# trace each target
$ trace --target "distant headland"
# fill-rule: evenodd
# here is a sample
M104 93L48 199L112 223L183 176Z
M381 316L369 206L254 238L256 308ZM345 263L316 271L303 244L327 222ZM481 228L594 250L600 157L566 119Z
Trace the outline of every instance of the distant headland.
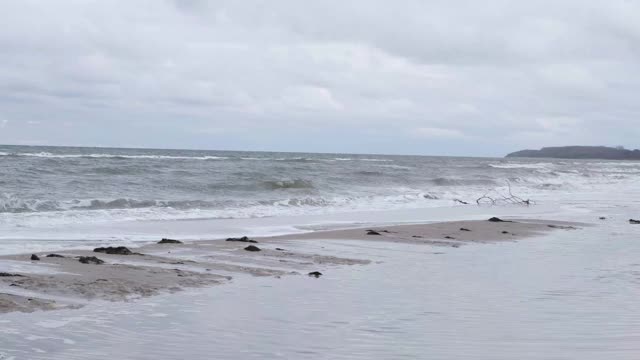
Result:
M628 150L621 147L589 146L566 146L562 147L545 147L539 150L524 150L511 153L505 156L509 157L549 158L580 159L594 159L617 160L640 160L640 149Z

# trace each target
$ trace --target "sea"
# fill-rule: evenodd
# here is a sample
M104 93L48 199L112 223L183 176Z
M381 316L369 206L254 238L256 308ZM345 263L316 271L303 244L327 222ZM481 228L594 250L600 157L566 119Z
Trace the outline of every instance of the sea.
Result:
M548 159L397 156L370 154L328 154L73 147L0 146L0 241L6 240L2 251L23 250L26 241L62 240L69 241L97 240L148 241L170 235L190 239L210 239L243 231L257 235L303 231L305 225L319 224L324 217L330 223L348 226L354 214L365 212L418 209L448 209L476 204L476 200L486 194L500 203L512 195L541 205L554 202L566 205L578 197L612 193L626 194L637 193L640 183L640 162L589 160L554 160ZM240 228L228 227L232 222L215 220L236 220ZM249 222L240 219L264 219Z
M288 247L296 251L373 260L367 266L322 267L323 277L292 276L286 278L235 276L230 284L125 302L91 302L81 309L0 315L0 359L327 359L562 360L639 359L640 349L640 225L629 224L629 218L640 219L640 162L587 160L405 156L95 148L0 146L0 254L121 244L134 245L167 237L196 240L245 235L255 236L363 226L501 217L575 221L576 230L558 230L520 241L447 248L395 243L334 240L289 243ZM27 272L36 267L17 268L15 262L0 262L0 271Z

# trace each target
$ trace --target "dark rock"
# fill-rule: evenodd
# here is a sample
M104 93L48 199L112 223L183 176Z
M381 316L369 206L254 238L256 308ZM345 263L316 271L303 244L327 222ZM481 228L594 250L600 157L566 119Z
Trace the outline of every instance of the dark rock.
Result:
M250 245L246 247L245 246L244 250L249 251L255 252L260 251L262 250L258 247L254 245Z
M378 231L372 230L366 230L366 234L369 235L381 235Z
M97 265L102 264L105 262L104 261L94 256L80 256L78 261L84 264L95 264Z
M629 222L631 224L640 224L640 220L630 219Z
M323 275L322 273L318 271L316 271L308 273L309 276L313 277L318 278Z
M281 248L277 248L274 250L281 251L286 251L286 250Z
M446 236L443 238L448 239L455 240L455 238L451 236Z
M598 218L601 220L606 220L607 218L603 216Z
M488 220L488 221L493 222L508 222L497 217L493 217Z
M240 238L227 238L226 241L235 242L239 242L254 243L258 243L258 241L250 239L246 236L244 236Z
M10 273L2 272L0 272L0 277L23 277L23 275Z
M502 234L509 234L509 232L507 231L502 231Z
M550 228L558 229L571 230L575 230L576 228L572 226L566 226L556 225L550 224L552 225L546 225Z
M172 239L164 238L156 244L184 244L181 241Z
M30 259L33 261L39 261L40 259L37 255L33 254L32 254Z
M65 256L57 254L49 254L45 256L48 258L65 258Z
M469 232L472 230L465 228L460 228L460 231L464 231Z
M96 248L92 251L99 253L102 253L120 255L130 255L134 254L131 250L126 247L122 246L118 246L120 247L104 247Z

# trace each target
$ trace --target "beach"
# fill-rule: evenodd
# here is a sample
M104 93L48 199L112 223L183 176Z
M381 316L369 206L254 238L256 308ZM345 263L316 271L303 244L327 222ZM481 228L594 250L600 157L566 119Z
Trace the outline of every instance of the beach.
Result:
M229 359L259 359L307 357L321 359L419 358L528 359L602 359L633 359L638 352L637 257L637 229L630 225L617 209L604 221L596 218L590 226L574 221L566 224L550 223L571 228L550 228L544 220L525 225L528 237L477 242L461 240L457 247L439 242L443 234L458 234L460 225L502 235L505 224L513 232L522 225L470 221L415 225L406 235L424 229L423 235L437 228L438 245L405 238L403 227L381 226L371 230L388 230L390 239L366 234L367 228L346 231L360 239L331 239L317 233L271 239L256 239L265 254L244 252L245 243L218 241L213 244L151 245L136 250L169 252L178 258L200 258L188 255L195 251L206 257L216 252L216 262L233 263L235 267L220 266L231 279L174 292L166 291L124 302L98 296L91 301L73 294L80 302L69 308L31 313L13 312L1 315L2 335L0 354L11 359L82 359L88 356L145 359L164 357L215 357ZM276 246L292 253L297 265L282 265L273 258ZM96 255L112 264L134 255L78 254ZM310 271L322 271L320 278L307 276ZM280 270L269 275L256 269ZM83 265L97 269L106 265ZM179 247L187 248L181 257ZM173 269L184 265L170 264Z
M346 359L432 358L447 359L635 359L640 351L640 309L637 304L639 227L628 220L639 218L638 164L630 162L406 157L376 155L197 152L155 150L23 148L0 149L4 174L0 218L0 359L169 358L262 359L285 358ZM507 180L511 191L531 203L476 203L485 193L499 199L508 192Z
M0 312L47 310L77 308L91 300L123 301L196 287L219 285L231 281L236 274L281 277L296 275L323 276L328 268L339 266L368 265L370 261L364 253L358 258L295 252L286 249L292 242L346 240L353 241L414 244L435 247L457 248L466 244L489 243L524 239L555 230L577 230L576 224L554 221L526 220L503 220L495 221L463 221L423 224L389 226L382 228L319 231L300 234L251 239L244 237L185 243L174 239L130 249L123 247L110 247L112 254L105 253L107 247L97 248L93 251L83 250L2 256L1 261L25 272L0 272Z

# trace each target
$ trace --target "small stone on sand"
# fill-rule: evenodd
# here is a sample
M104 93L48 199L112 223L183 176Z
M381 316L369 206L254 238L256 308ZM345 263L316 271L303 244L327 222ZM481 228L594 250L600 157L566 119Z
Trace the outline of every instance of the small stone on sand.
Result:
M94 256L88 257L90 256L83 256L79 257L79 262L85 264L95 264L97 265L102 264L105 262L104 261Z
M244 236L240 238L227 238L226 241L235 242L241 242L254 243L258 243L258 241L251 239L250 239L246 236Z
M10 273L2 272L0 272L0 277L23 277L23 275Z
M126 247L122 246L118 246L120 247L104 247L96 248L93 250L94 252L110 254L121 255L130 255L134 254L131 250Z
M160 244L182 244L182 242L178 240L171 239L165 238L162 239L162 240L157 243Z
M245 246L244 250L254 252L260 251L262 250L258 247L254 245L250 245L246 247Z

